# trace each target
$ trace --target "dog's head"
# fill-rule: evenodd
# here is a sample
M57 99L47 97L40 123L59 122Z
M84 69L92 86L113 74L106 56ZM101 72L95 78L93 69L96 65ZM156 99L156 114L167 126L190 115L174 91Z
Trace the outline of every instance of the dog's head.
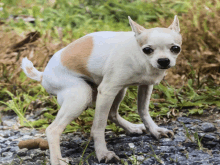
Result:
M175 15L173 23L167 28L158 28L146 29L135 22L129 17L129 22L135 35L137 41L143 55L145 55L150 64L155 68L160 69L167 69L175 65L176 61L176 59L181 50L182 38L180 34L179 20L178 19Z

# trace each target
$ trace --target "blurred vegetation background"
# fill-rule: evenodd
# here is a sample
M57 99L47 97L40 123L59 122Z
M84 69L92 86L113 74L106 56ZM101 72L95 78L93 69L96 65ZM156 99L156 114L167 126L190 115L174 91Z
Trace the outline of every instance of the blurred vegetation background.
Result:
M24 73L21 71L20 64L23 57L28 57L39 70L43 71L47 63L54 53L71 42L89 33L97 31L131 31L128 21L128 16L138 23L146 28L159 27L168 27L173 20L174 15L178 15L180 21L181 33L183 36L183 44L181 53L174 68L168 70L165 78L159 85L155 86L150 105L151 114L158 123L166 123L176 119L176 116L202 114L204 109L211 110L219 106L220 94L219 86L220 58L219 50L220 40L220 0L214 0L207 1L203 0L185 0L181 1L171 0L34 0L0 0L0 98L0 111L4 112L13 111L19 116L20 124L28 127L45 128L50 124L55 117L59 107L54 96L49 96L40 84L26 77ZM130 87L123 102L122 101L119 113L128 120L137 123L141 122L137 110L136 100L137 94L137 87ZM95 109L87 109L78 119L67 126L66 132L70 132L78 130L88 132L91 126ZM107 128L117 132L124 131L109 122ZM41 112L36 120L31 120L31 116L37 112Z

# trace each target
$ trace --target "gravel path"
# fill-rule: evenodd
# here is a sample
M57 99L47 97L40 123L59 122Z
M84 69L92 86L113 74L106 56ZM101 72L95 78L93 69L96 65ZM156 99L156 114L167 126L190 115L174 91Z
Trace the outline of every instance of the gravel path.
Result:
M212 123L205 122L201 120L183 117L178 117L177 121L173 122L168 125L161 125L161 127L165 127L174 131L175 135L174 139L164 138L157 140L149 134L137 135L129 136L124 134L116 135L110 131L106 132L106 140L108 149L114 151L121 159L120 163L113 162L109 164L136 164L151 165L155 164L176 165L220 165L220 138L219 140L220 132L220 119ZM41 133L37 131L24 128L20 129L16 129L15 122L17 118L16 116L8 116L1 118L3 119L0 128L0 164L5 165L7 164L16 165L20 164L25 165L40 165L44 164L49 165L49 150L31 149L32 150L25 149L19 149L17 145L19 141L29 139L37 138L41 137L46 139L45 134ZM79 132L62 135L61 140L62 157L68 157L73 165L79 164L80 161L84 160L84 164L94 165L99 164L94 155L94 145L92 140L88 145L89 136ZM200 150L194 134L200 139L202 138L201 142L204 148ZM187 135L186 127L190 133ZM184 123L185 129L182 123ZM84 156L82 157L84 151ZM99 163L104 164L106 163Z

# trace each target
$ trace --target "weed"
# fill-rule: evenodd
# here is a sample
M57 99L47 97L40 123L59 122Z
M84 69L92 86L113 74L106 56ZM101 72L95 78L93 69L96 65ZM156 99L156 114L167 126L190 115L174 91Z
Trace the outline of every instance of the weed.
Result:
M164 163L160 158L159 156L155 154L153 147L150 145L151 149L153 153L153 154L150 155L155 158L159 163L164 164Z
M189 159L189 153L187 151L186 156L186 158Z
M199 150L203 150L204 149L202 143L201 142L203 138L206 134L205 134L200 138L199 138L197 130L194 134L193 132L193 136L191 132L190 133L187 127L186 127L184 123L182 123L184 128L186 132L186 136L191 142L195 142L197 145Z
M198 146L199 151L200 150L203 150L204 149L202 143L201 142L203 138L205 135L205 134L200 138L199 139L198 132L195 132L194 134L194 138Z
M24 125L24 120L30 127L34 128L33 127L27 120L24 116L27 109L29 105L35 98L33 98L26 94L24 95L18 95L18 94L15 96L9 91L6 90L5 92L9 95L10 95L12 100L10 100L7 102L0 101L0 103L4 104L8 107L4 110L13 110L18 116L20 120L21 125Z
M133 155L129 157L126 155L126 156L128 159L132 164L133 165L139 165L143 163L146 159L150 158L151 157L147 157L140 161L139 159L138 161L138 157L139 156L135 155L135 152L133 148ZM124 162L124 160L121 160L121 163L125 165L129 164L127 163L129 162ZM140 153L139 153L140 155L142 154Z
M83 157L88 146L92 138L90 137L85 147L81 156L81 158L79 164L79 165L83 165L84 164L84 160L85 161L91 156L95 154L95 152L90 153L86 158L85 160ZM82 145L83 145L83 144L82 143Z

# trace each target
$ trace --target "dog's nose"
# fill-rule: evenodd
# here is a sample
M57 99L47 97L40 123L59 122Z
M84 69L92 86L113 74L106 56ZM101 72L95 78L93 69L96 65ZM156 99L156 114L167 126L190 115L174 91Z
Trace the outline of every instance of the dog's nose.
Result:
M167 68L169 66L170 62L171 61L167 58L159 58L157 62L158 62L159 65L163 68Z

